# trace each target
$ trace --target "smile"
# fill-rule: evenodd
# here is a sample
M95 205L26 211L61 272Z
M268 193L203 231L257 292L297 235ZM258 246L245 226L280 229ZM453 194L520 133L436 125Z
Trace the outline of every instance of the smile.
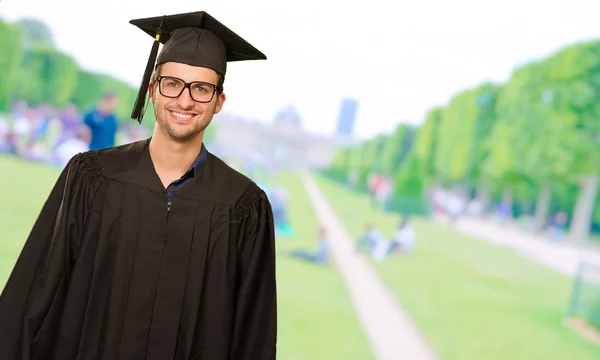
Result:
M177 120L188 120L195 116L197 114L191 113L186 113L170 110L169 112L171 116Z

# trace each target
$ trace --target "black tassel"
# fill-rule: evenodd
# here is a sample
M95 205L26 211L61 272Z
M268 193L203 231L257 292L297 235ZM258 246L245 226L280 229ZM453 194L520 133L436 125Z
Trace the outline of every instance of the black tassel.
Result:
M162 19L154 41L152 47L145 71L142 79L137 97L131 114L131 118L138 121L138 124L142 122L145 111L146 98L151 77L154 70L154 66L157 58L160 42L160 38L163 20Z

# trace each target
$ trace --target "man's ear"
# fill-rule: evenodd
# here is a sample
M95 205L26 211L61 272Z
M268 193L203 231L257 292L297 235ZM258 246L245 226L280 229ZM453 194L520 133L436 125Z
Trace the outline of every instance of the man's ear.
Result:
M226 97L225 93L221 92L217 98L214 115L215 114L218 114L222 109L224 103L226 99Z
M155 87L153 82L150 82L149 86L148 87L148 91L149 101L154 104Z

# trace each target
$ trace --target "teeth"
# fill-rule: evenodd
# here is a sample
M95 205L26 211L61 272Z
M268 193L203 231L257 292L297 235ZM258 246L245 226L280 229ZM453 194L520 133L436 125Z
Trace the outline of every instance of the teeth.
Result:
M190 118L193 116L188 114L183 114L176 112L172 111L172 115L173 114L178 117L183 118Z

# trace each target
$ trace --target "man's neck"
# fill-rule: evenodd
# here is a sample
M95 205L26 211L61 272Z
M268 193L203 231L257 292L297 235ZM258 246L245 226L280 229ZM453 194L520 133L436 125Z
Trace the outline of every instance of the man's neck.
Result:
M202 145L202 135L187 142L183 143L176 142L167 138L162 134L155 132L150 142L149 149L152 161L157 172L163 181L170 182L182 176L189 168L199 155Z

